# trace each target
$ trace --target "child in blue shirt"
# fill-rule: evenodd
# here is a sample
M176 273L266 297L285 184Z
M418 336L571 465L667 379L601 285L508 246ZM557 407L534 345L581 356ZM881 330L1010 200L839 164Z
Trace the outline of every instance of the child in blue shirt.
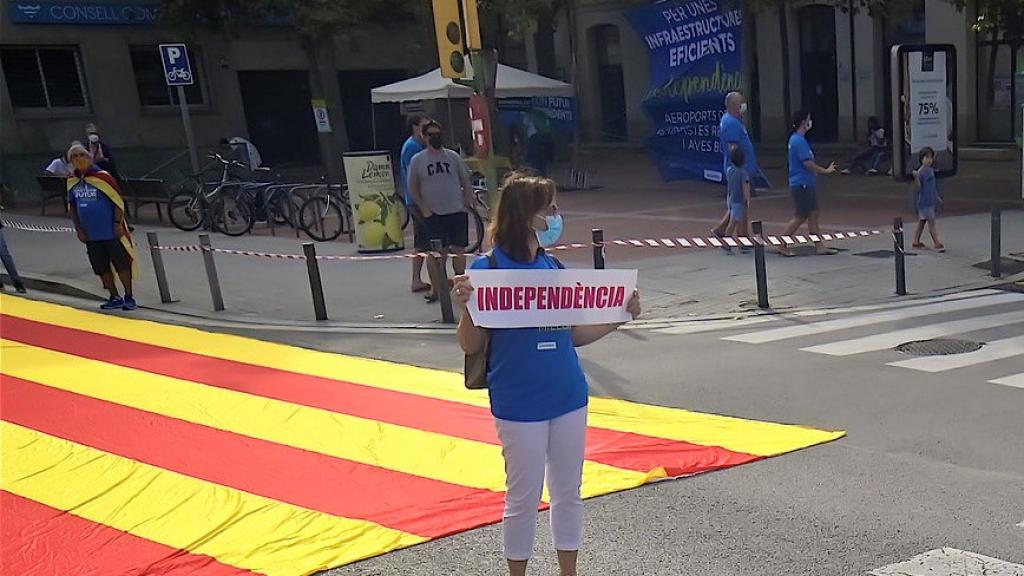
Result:
M745 157L743 150L738 146L732 145L729 152L730 164L726 171L727 193L727 206L729 210L730 219L725 231L725 236L733 237L737 232L741 233L747 229L748 216L751 194L751 186L748 172L744 169ZM725 249L728 254L733 254L732 249L726 245ZM748 251L744 247L744 252Z
M919 219L912 245L916 250L925 248L922 238L926 223L935 248L939 252L945 252L945 248L938 235L935 219L936 213L936 206L942 202L938 194L935 172L933 166L935 158L935 151L929 147L923 147L919 153L920 168L914 172L917 195L916 205Z

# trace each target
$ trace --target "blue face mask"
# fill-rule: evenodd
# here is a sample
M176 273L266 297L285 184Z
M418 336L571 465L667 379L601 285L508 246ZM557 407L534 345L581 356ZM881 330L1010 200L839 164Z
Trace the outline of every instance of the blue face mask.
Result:
M538 241L541 246L545 248L552 246L560 239L563 229L563 220L560 214L543 216L547 226L547 230L537 230L536 232Z

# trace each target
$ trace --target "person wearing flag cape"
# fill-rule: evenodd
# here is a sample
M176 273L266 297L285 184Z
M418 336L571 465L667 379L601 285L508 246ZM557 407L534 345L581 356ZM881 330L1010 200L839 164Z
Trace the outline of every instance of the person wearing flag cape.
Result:
M67 186L69 211L79 240L85 244L90 265L109 294L109 299L100 306L105 310L121 309L132 310L137 306L133 296L132 279L138 275L138 264L133 240L126 219L126 208L116 180L111 174L94 166L92 154L82 144L73 144L66 155L75 171L67 178ZM115 274L124 288L124 297L120 295L115 280Z

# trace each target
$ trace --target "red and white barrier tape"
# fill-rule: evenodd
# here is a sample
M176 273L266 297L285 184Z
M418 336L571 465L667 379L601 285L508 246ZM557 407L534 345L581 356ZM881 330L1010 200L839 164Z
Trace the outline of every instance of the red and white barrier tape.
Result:
M8 228L28 231L43 232L59 232L63 233L74 232L74 228L68 227L52 226L28 224L3 218L0 221L3 225L3 226Z
M611 240L605 242L605 246L616 246L646 248L719 248L752 247L756 244L776 246L806 244L827 241L857 239L881 235L884 232L877 230L829 233L818 235L768 236L763 240L755 237L689 238L671 238L636 240ZM318 255L315 259L325 261L369 261L403 259L436 255L428 252L416 252L397 254L347 256L343 255ZM217 248L209 248L213 253L277 259L305 260L305 256L297 254L284 254ZM548 248L549 251L562 251L593 248L598 245L591 243L571 243ZM195 252L205 249L198 245L181 245L177 246L155 246L160 250Z
M827 241L859 239L884 234L879 230L861 230L857 231L785 236L748 237L707 237L613 240L605 241L604 246L612 246L646 248L749 248L757 244L777 247L785 245L797 245ZM430 256L425 252L396 254L346 256L340 255L318 255L316 260L331 261L368 261L402 259ZM230 255L295 260L305 260L305 256L300 254L283 254L219 248L209 248L212 252ZM22 230L46 232L74 232L74 228L35 225L2 219L4 226ZM188 252L198 252L205 249L198 245L163 245L153 247L158 250ZM598 245L592 243L569 243L548 248L549 251L563 251L592 248Z

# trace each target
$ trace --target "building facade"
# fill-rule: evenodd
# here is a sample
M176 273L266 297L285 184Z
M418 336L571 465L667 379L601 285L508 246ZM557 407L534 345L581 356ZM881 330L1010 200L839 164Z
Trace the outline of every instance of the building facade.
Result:
M189 177L184 135L176 95L164 83L157 44L179 40L173 32L160 25L154 0L41 0L30 2L0 0L0 182L28 198L37 193L34 177L73 140L83 138L86 123L96 124L126 175L180 179ZM895 44L945 43L956 46L958 77L958 132L961 146L975 142L1009 143L1020 137L1021 107L1024 102L1024 48L1021 43L973 33L974 10L957 11L947 0L920 0L916 8L896 22L836 9L832 3L790 1L785 10L743 11L744 82L749 101L748 125L761 146L784 146L789 124L784 112L787 53L790 108L807 108L814 114L816 140L849 144L863 140L869 116L890 124L889 50ZM291 27L270 21L239 29L232 37L205 35L188 44L197 82L186 93L200 151L213 147L221 137L243 136L255 143L269 166L319 165L322 159L311 104L311 61ZM648 50L627 19L633 0L575 0L572 14L563 11L538 22L536 32L522 42L509 40L500 20L482 25L498 42L501 62L576 83L579 138L591 145L640 145L652 129L640 105L649 85ZM370 106L369 89L418 74L437 65L431 23L404 22L385 29L369 29L337 38L318 64L337 150L398 147L405 132L399 105ZM449 132L469 142L463 106L457 106ZM445 104L425 103L425 110L446 119Z
M153 175L170 179L189 176L184 133L176 92L166 86L157 44L179 41L174 33L159 24L155 3L145 1L127 2L54 1L22 2L3 0L0 36L0 181L27 198L35 193L34 178L51 159L67 149L71 140L84 140L86 123L94 123L114 153L120 170L131 176ZM242 136L255 143L268 166L320 165L322 155L312 108L311 61L291 27L269 23L242 28L230 37L204 34L188 44L195 81L185 92L200 153L215 146L222 137ZM370 149L375 126L379 144L389 148L403 137L404 128L397 104L377 106L375 123L371 120L370 89L423 72L436 64L431 30L407 23L392 31L370 30L336 39L330 52L319 59L323 94L327 98L336 150ZM396 41L380 42L386 36Z
M962 146L975 142L1011 143L1021 135L1021 107L1024 102L1024 50L1020 43L980 36L971 29L976 17L972 7L960 12L946 0L921 0L913 10L895 22L872 17L864 11L853 13L836 8L833 3L789 2L782 17L775 8L754 13L744 8L744 84L749 103L748 123L755 137L765 145L784 146L790 123L784 112L785 83L782 29L788 36L788 79L791 110L807 108L815 118L815 138L825 142L852 143L864 139L868 117L877 117L887 127L891 118L889 54L893 44L953 44L957 52L958 87L957 94L959 140ZM589 141L640 143L651 130L640 104L649 82L647 49L624 15L636 3L608 0L579 0L573 33L578 47L577 79L584 136Z

